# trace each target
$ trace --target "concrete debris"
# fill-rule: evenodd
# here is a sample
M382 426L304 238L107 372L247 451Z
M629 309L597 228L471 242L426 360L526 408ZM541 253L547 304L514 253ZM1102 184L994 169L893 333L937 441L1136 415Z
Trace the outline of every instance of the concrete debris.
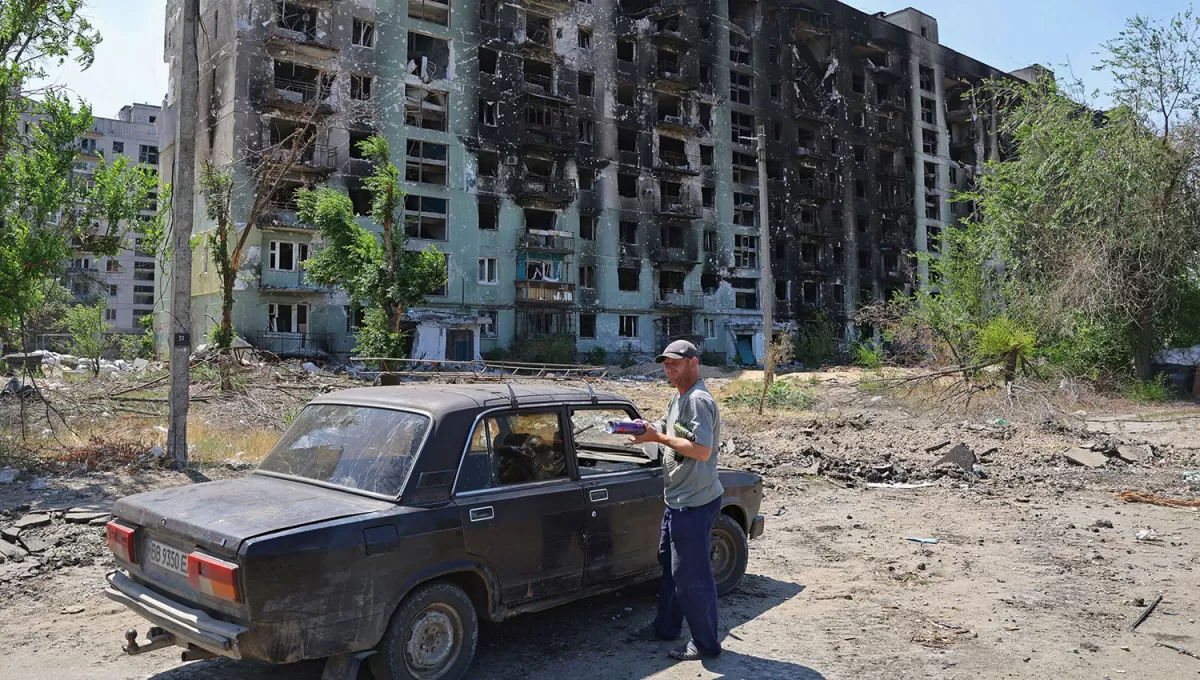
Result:
M68 523L80 524L89 523L99 519L106 519L110 516L110 512L91 510L72 510L67 513L64 520Z
M1133 464L1143 464L1152 460L1153 456L1149 450L1141 446L1124 445L1116 447L1116 453L1118 457L1126 462Z
M29 484L28 489L31 491L39 491L47 489L47 483L45 479L41 478L36 478Z
M13 526L11 526L0 529L0 538L1 538L10 542L14 542L18 541L21 530Z
M150 448L148 452L152 457L157 458L161 458L165 457L165 451L161 446L155 445Z
M936 485L932 482L927 482L923 483L900 483L896 484L870 483L866 484L867 488L882 489L895 489L902 490L928 488Z
M935 468L947 464L952 464L957 466L965 472L972 472L977 462L977 458L973 451L969 447L964 444L959 444L952 449L944 456L934 464Z
M309 373L318 373L322 370L317 365L311 362L306 362L302 364L302 368Z
M24 396L35 392L36 388L31 384L26 384L21 379L13 377L9 380L0 394L9 395Z
M945 440L941 442L925 448L925 452L930 453L934 452L951 444L951 440Z
M21 470L15 469L10 467L6 467L0 470L0 484L10 484L17 480L21 474Z
M927 538L909 537L905 537L904 540L917 543L926 544L937 544L939 539L935 538Z
M14 562L23 562L25 558L25 553L23 549L13 544L0 539L0 563L6 560Z
M1138 531L1135 536L1136 541L1148 542L1152 542L1160 540L1157 533L1153 528L1148 527Z
M51 515L44 513L27 514L16 521L13 526L20 531L49 525L51 522Z
M20 544L30 553L37 554L47 551L50 547L45 541L34 537L25 537L20 540Z
M1104 519L1100 519L1095 522L1092 526L1098 528L1106 528L1110 529L1114 527L1114 526L1111 520Z
M1063 453L1063 456L1072 463L1093 469L1097 469L1105 466L1108 462L1108 457L1102 453L1076 447Z

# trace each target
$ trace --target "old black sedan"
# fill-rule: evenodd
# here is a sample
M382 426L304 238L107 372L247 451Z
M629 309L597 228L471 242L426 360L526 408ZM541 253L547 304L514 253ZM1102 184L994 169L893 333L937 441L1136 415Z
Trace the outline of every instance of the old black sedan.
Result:
M480 618L496 621L659 577L657 550L663 503L662 467L624 437L605 432L607 421L640 417L629 399L588 389L499 384L380 387L348 390L321 396L307 405L254 473L242 479L202 483L127 497L117 502L106 534L120 568L108 576L107 594L153 624L144 640L126 632L126 652L140 653L166 646L181 646L185 660L217 656L277 663L326 658L326 677L352 678L364 658L378 680L460 678L472 662ZM711 558L720 593L729 592L744 575L748 538L762 534L762 481L754 474L722 469L723 513L714 530Z

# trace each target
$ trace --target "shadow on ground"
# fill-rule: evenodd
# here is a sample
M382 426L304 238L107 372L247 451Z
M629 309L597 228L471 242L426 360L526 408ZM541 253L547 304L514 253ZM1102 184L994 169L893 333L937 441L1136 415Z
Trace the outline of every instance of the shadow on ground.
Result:
M543 612L525 615L497 624L482 623L475 660L467 677L473 680L547 680L568 677L572 680L633 680L654 675L678 664L665 655L674 643L635 642L629 639L630 633L654 617L657 583L649 583L605 596L594 597ZM721 599L722 629L726 632L754 619L801 593L805 586L756 575L747 575L738 589ZM320 680L321 663L309 663L277 667L220 660L205 660L154 675L151 680L258 680L263 679ZM722 680L823 680L824 675L806 666L752 656L727 650L720 658L703 662L704 668ZM370 674L364 670L359 680L369 680ZM727 634L728 642L738 639L735 634Z

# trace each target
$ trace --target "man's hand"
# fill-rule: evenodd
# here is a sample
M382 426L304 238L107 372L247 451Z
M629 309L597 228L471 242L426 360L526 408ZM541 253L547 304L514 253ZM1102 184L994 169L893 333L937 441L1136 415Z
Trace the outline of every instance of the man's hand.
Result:
M643 424L646 429L642 435L631 437L629 441L630 444L662 443L664 436L657 429L655 424L642 420L634 421Z

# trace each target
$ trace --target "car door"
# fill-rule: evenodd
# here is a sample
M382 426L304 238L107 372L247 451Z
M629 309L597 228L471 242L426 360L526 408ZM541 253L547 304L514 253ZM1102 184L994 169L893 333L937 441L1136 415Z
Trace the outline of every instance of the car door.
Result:
M618 404L569 407L568 412L571 428L572 455L578 468L587 512L585 580L591 583L600 583L655 568L664 504L661 466L645 454L650 449L628 444L628 435L607 434L604 427L608 420L637 418L637 412L630 406Z
M459 509L466 550L492 567L500 582L502 602L506 607L576 589L582 585L585 528L583 490L571 476L561 427L563 408L499 412L480 419L470 440L455 487L455 502Z

